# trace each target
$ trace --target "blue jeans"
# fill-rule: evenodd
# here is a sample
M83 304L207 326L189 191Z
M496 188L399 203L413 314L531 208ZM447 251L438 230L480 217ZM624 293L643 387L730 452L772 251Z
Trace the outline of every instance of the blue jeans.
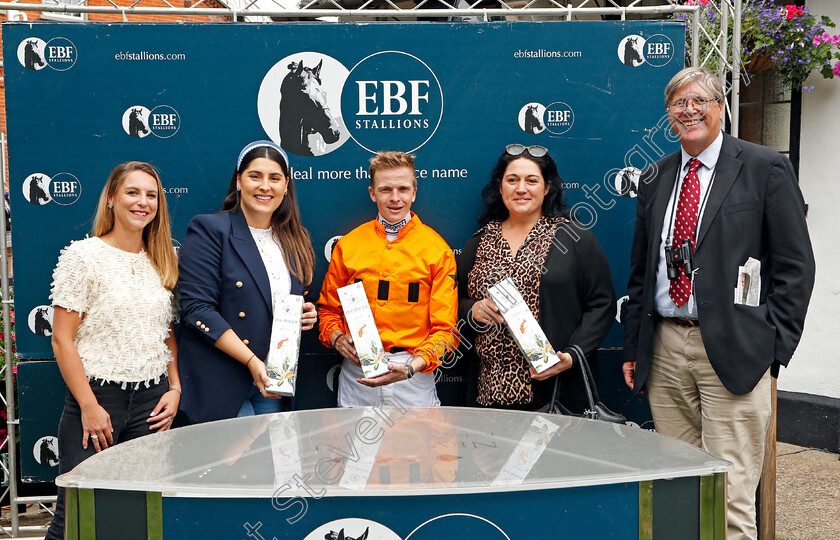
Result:
M153 433L146 421L164 393L169 389L168 379L163 376L158 384L151 383L147 389L145 383L135 389L133 384L128 384L125 389L121 389L121 383L107 383L94 379L89 382L98 403L109 413L113 431L113 445ZM64 409L60 420L58 432L59 462L59 475L69 471L87 458L97 453L89 440L87 450L82 447L83 430L79 405L69 390L67 390ZM64 538L64 500L65 496L63 488L59 488L55 513L45 540L60 540Z
M259 391L253 382L240 410L236 417L250 416L262 414L270 414L290 410L290 398L284 397L280 399L265 398Z

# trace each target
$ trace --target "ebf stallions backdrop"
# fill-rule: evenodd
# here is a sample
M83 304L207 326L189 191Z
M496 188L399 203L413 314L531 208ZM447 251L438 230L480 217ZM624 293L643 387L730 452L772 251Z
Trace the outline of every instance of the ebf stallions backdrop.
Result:
M619 298L625 294L635 200L634 171L677 147L666 135L662 91L669 78L683 66L684 26L665 22L518 22L474 24L427 23L222 25L156 24L3 24L13 234L18 355L28 358L51 358L50 278L61 247L89 233L95 204L108 173L119 161L148 160L160 169L170 209L175 240L182 238L193 215L219 210L240 148L254 139L270 138L289 150L305 226L311 231L317 257L316 290L326 269L333 239L376 215L367 191L367 159L377 149L405 150L417 155L419 193L413 209L446 239L456 254L474 231L481 206L480 191L506 143L544 144L558 162L576 218L595 232L608 257ZM298 407L330 406L336 357L318 345L313 331L304 336L298 392ZM445 403L460 404L464 369L457 364L441 372L440 394ZM25 464L38 471L29 449L57 419L22 441ZM620 347L621 327L616 323L602 347ZM22 395L21 414L26 435L26 403Z

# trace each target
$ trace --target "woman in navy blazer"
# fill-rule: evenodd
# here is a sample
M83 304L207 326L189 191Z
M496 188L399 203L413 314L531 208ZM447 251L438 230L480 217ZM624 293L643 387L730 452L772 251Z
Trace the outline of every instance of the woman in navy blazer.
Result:
M305 294L312 279L314 255L309 234L302 225L286 153L271 141L257 141L245 147L240 154L221 212L196 216L191 220L179 254L181 327L178 343L183 394L180 402L181 423L197 423L246 415L281 411L286 400L263 390L269 381L264 362L268 352L273 317L272 294ZM305 302L302 329L312 329L317 319L315 305Z

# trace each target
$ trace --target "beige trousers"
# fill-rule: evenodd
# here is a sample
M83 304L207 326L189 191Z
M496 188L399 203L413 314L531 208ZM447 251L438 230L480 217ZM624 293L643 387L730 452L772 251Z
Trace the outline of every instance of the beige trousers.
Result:
M700 327L684 327L663 319L657 324L654 338L652 366L646 384L646 388L656 431L697 446L715 456L732 462L734 466L728 475L727 540L757 539L755 495L763 464L765 439L771 413L771 385L769 369L751 392L744 395L731 394L723 385L710 364L703 343Z

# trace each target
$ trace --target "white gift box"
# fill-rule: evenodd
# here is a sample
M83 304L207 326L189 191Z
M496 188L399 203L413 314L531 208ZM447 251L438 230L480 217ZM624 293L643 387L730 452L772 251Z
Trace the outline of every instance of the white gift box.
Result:
M388 372L388 363L385 357L385 353L362 282L358 282L353 284L337 289L343 312L363 371L366 378L372 378Z
M527 360L537 373L542 372L560 361L530 309L527 305L512 279L508 277L488 289L488 295L499 309L508 329Z
M271 453L274 470L274 488L278 489L285 486L295 486L295 476L303 476L301 459L300 444L302 440L296 421L296 417L292 412L273 415L268 425Z
M295 396L296 378L300 344L301 324L303 305L303 297L299 295L273 295L273 319L269 350L266 361L268 377L272 380L265 388L266 391L286 396Z
M495 479L493 480L492 485L517 485L523 482L536 464L560 427L542 416L538 416L533 420L531 425L522 437Z
M357 432L357 443L352 448L355 454L352 458L347 460L344 471L338 485L343 488L353 490L363 490L366 486L377 457L381 443L384 437L380 436L373 440L362 439ZM373 425L377 425L381 420L381 411L377 411L372 407L365 407L362 417L356 422L357 426L369 422Z

